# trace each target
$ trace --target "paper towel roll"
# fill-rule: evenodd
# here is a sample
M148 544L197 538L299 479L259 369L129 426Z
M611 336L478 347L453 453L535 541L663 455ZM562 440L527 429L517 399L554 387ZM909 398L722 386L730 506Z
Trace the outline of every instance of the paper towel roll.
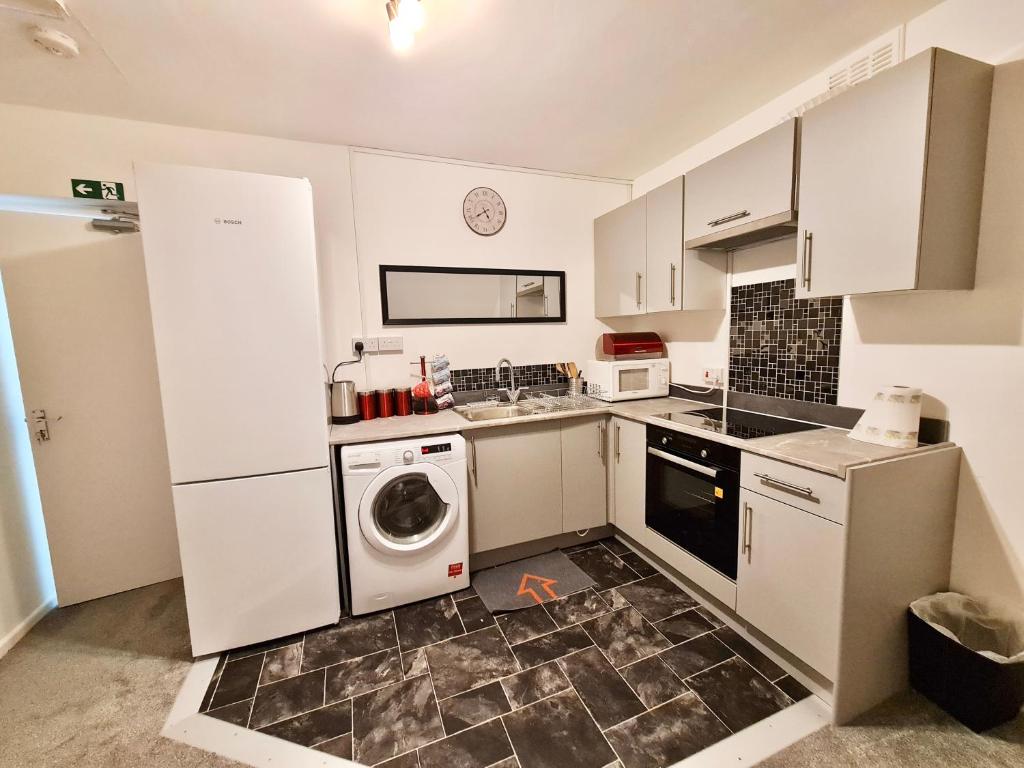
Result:
M866 410L849 435L853 439L891 447L912 448L918 445L919 428L922 394L921 388L894 385L884 387L877 392Z

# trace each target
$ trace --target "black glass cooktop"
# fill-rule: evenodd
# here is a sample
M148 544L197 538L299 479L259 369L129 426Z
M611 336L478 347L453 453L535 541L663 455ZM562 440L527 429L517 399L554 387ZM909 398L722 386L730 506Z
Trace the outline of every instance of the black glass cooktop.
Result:
M747 439L819 429L820 425L794 420L775 417L755 412L715 407L693 411L661 414L654 417L680 424L699 428L742 439Z

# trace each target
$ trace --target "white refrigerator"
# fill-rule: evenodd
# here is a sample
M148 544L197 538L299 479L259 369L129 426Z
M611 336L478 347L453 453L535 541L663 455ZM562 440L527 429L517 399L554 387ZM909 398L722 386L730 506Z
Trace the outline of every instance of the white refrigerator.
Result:
M137 163L135 173L162 405L193 655L199 656L280 637L336 622L340 614L339 579L318 310L316 258L311 186L308 180L212 169Z

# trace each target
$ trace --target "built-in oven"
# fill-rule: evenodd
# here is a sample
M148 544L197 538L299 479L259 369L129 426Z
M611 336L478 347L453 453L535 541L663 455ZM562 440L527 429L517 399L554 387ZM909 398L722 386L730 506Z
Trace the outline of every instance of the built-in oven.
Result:
M733 581L736 579L738 559L740 459L741 451L735 447L685 433L648 425L647 434L646 482L646 526Z

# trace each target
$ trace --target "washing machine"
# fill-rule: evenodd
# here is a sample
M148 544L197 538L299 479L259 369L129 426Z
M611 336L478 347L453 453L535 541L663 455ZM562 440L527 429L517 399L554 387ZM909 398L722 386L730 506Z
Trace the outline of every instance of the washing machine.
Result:
M347 558L352 615L358 615L403 605L468 587L470 583L468 565L469 545L466 443L460 435L443 435L401 441L344 446L340 452Z

